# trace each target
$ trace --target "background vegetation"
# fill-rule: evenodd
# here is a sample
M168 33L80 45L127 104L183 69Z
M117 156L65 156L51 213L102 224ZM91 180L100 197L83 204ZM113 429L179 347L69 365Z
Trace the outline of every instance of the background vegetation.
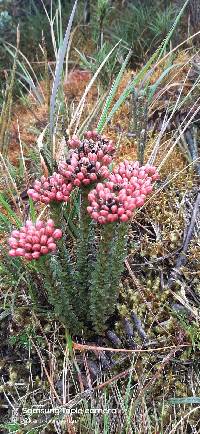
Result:
M200 285L199 276L200 247L199 242L199 173L199 77L200 71L199 48L199 5L197 1L83 1L79 0L69 38L63 40L74 2L26 1L0 1L0 57L1 79L0 154L1 173L0 214L1 257L0 274L1 385L0 390L1 433L112 433L116 432L146 434L198 433L200 429L199 330ZM48 283L44 273L27 266L18 258L11 259L8 255L7 240L12 229L22 225L27 218L47 217L49 208L36 206L28 199L27 190L36 178L49 172L58 161L69 138L75 133L81 137L84 131L95 128L114 140L117 147L116 161L140 159L155 165L161 174L154 193L144 208L137 213L131 224L128 237L128 250L116 311L104 333L91 336L89 332L77 335L70 334L65 325L43 296ZM65 219L70 237L76 239L80 221L80 203L78 195L65 211ZM65 278L60 271L55 257L52 261L52 286L56 283L61 295ZM71 243L72 255L75 243Z

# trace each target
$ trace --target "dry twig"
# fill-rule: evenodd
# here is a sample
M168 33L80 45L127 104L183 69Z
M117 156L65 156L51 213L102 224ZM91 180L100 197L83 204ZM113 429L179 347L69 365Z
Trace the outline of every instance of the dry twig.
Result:
M198 193L193 207L193 211L191 219L183 244L182 248L180 252L176 261L176 264L169 278L167 286L170 288L174 285L173 284L177 277L180 272L180 268L186 263L187 259L186 254L193 235L194 230L196 221L198 215L200 204L200 193Z

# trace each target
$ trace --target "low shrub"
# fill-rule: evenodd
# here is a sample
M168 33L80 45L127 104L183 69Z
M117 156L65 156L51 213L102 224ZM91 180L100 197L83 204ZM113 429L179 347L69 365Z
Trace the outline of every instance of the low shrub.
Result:
M36 220L35 223L28 220L22 228L13 230L9 242L11 249L8 254L13 257L20 257L28 267L33 265L36 272L40 274L44 291L50 304L54 307L56 315L70 330L71 334L80 334L83 329L89 329L99 334L106 330L110 317L114 314L118 295L124 260L126 256L128 227L136 209L143 206L147 195L152 192L152 183L158 179L158 174L154 166L146 165L142 166L137 162L125 161L116 166L114 164L115 147L112 141L94 131L88 131L82 141L75 137L68 141L69 148L64 159L58 163L57 171L48 177L42 176L40 180L36 180L28 191L29 197L36 203L43 203L49 207L51 218L46 221ZM77 228L76 237L69 237L68 226L66 219L66 202L72 207L79 197L80 210L76 219Z

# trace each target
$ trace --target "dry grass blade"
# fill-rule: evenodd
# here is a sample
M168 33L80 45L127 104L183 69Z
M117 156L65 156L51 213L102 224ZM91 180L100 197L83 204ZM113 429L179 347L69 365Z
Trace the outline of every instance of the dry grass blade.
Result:
M37 144L40 156L41 165L42 171L43 169L43 173L47 178L48 176L48 168L46 164L42 155L43 143L44 137L48 127L48 125L47 125L40 134L37 140Z
M57 393L53 383L51 377L48 372L46 367L45 362L42 356L40 351L32 339L31 337L30 340L38 355L43 369L44 369L45 374L48 380L50 387L51 390L53 394L57 400L60 405L62 405L62 402Z
M164 118L162 126L157 138L153 149L148 161L152 165L155 161L162 137L163 137L169 125L175 114L179 104L183 90L189 74L189 70L180 89L178 97L172 111L169 117L168 116L167 110Z
M0 116L0 150L3 154L7 154L8 150L8 131L10 124L11 116L11 112L13 100L13 91L15 80L16 70L19 51L20 36L19 25L17 28L17 42L16 51L14 57L13 65L11 75L10 81L7 85L2 108Z
M161 190L162 191L171 183L181 174L185 172L197 162L200 161L200 157L197 158L197 159L193 161L189 164L184 167L183 169L177 172L163 183L162 187L158 188L155 193L152 194L150 198L146 201L146 205L153 200L156 196L160 194ZM136 211L135 215L138 215L136 214L140 212L138 211ZM139 208L142 209L143 207ZM161 164L162 166L162 163Z
M59 49L57 56L55 75L52 91L50 102L50 132L51 138L53 141L54 123L54 118L56 99L57 92L59 87L64 63L65 56L67 49L69 41L71 29L75 13L78 0L76 0L74 4L73 8L68 24L64 39L62 45Z
M188 121L184 126L177 138L175 139L173 144L170 148L166 155L163 159L158 168L159 171L162 166L163 166L168 159L172 153L175 147L179 141L182 135L187 129L192 122L193 120L199 112L200 111L200 107L199 105L191 116ZM193 108L197 105L200 100L200 96L195 102L191 109L189 111L186 117L188 117ZM181 128L184 123L182 121ZM172 139L173 141L173 136Z
M7 164L4 157L1 152L0 155L0 165L2 168L2 174L4 174L4 181L6 181L12 200L13 204L15 205L15 209L21 214L21 217L23 215L24 205L20 197L20 193L17 187L17 185L10 172ZM13 193L13 189L15 191L17 198L19 202L17 204L16 198Z
M172 350L168 355L164 357L158 368L156 372L151 379L143 388L139 393L137 397L131 401L130 412L132 415L135 410L136 406L141 399L145 394L146 392L150 390L152 386L159 377L166 366L170 361L172 359L176 352L181 350L181 346L180 345L173 349Z
M170 430L169 434L176 434L178 432L177 429L182 423L185 419L189 418L189 416L195 412L200 410L200 406L198 406L192 409L188 412L182 416L181 416L180 420L176 423L172 430Z
M73 349L81 352L88 351L94 351L94 352L98 351L102 351L118 353L122 353L122 352L134 354L135 353L150 353L164 351L170 349L174 349L176 352L180 348L190 347L192 345L188 344L183 344L178 346L178 347L175 345L157 348L143 349L136 349L132 350L128 349L116 349L109 347L102 347L98 346L90 345L79 344L74 342L73 345Z
M184 242L183 241L183 246L179 255L178 256L175 267L174 272L178 271L178 270L185 262L187 260L186 255L188 248L192 238L196 221L197 217L199 213L200 201L200 193L198 193L193 207L193 211L191 219Z

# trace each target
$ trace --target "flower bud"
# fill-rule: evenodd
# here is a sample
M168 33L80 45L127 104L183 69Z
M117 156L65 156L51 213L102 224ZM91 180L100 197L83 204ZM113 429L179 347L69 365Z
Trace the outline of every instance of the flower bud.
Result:
M43 203L47 205L50 203L50 199L48 197L42 196L41 201Z
M108 211L104 210L101 210L100 213L101 216L106 217L108 216Z
M114 214L108 214L107 219L108 222L111 223L115 222L116 220L116 215Z
M84 178L84 176L82 172L79 172L77 175L78 180L82 181Z
M74 185L78 187L80 187L81 183L81 181L80 180L76 178L74 181Z
M31 253L25 253L24 256L26 260L32 260L33 258Z
M127 222L129 219L127 215L125 214L124 214L120 217L120 221L123 222Z
M18 242L15 238L11 237L11 239L10 237L8 241L10 246L11 247L14 249L16 249L18 246Z
M60 229L56 229L53 233L53 238L58 239L62 238L62 231Z
M90 180L88 179L83 179L82 183L85 185L89 185L90 184Z
M84 135L86 139L90 140L93 136L92 131L87 131Z
M101 224L105 224L106 222L106 218L102 216L99 216L98 218L98 222Z
M125 213L125 212L124 208L120 207L119 209L118 207L118 215L121 216Z
M33 200L34 201L38 201L40 197L40 196L37 192L33 191L30 195L30 196Z
M26 242L31 243L32 243L32 236L28 235L27 234L26 241Z
M37 260L37 258L38 260L40 256L40 252L36 251L35 250L32 254L32 258Z
M22 248L24 248L25 244L25 239L20 239L18 243L18 246Z
M58 201L62 201L63 200L63 196L62 192L58 191L56 194L56 198Z
M9 254L11 257L15 257L16 255L16 250L15 249L11 249L9 252Z
M48 237L46 235L42 235L40 239L41 246L42 245L46 245L47 243Z
M18 239L20 236L20 232L17 230L13 230L11 234L12 236L13 237Z
M28 252L32 250L32 244L30 243L25 243L24 247L27 252Z
M32 249L34 251L35 251L39 252L41 248L41 245L39 244L33 244Z
M93 181L91 182L97 181L97 175L95 173L91 173L89 176L91 181Z
M48 254L49 250L47 246L41 246L40 253L43 254Z
M48 249L53 252L56 251L56 244L54 243L49 243L48 245Z
M130 210L126 210L126 214L129 220L132 216L132 211Z
M37 229L41 229L44 225L42 221L38 220L37 220L35 224L35 228Z
M17 248L16 251L16 256L24 256L25 252L26 251L22 248Z
M47 222L47 226L49 226L54 227L55 225L53 219L48 219Z
M52 236L54 230L52 226L46 226L45 230L45 234L51 236Z
M139 207L143 206L144 204L144 199L140 197L137 197L136 200L136 206Z
M98 220L99 214L97 212L93 212L91 215L91 216L94 220Z
M111 210L113 214L116 213L118 208L117 205L113 205L111 208Z
M47 245L51 243L54 243L54 238L53 237L49 237L47 243Z
M44 227L42 228L38 231L39 236L42 237L40 236L45 235L45 228Z
M32 243L34 244L38 244L40 242L40 238L38 236L34 235L32 237Z

